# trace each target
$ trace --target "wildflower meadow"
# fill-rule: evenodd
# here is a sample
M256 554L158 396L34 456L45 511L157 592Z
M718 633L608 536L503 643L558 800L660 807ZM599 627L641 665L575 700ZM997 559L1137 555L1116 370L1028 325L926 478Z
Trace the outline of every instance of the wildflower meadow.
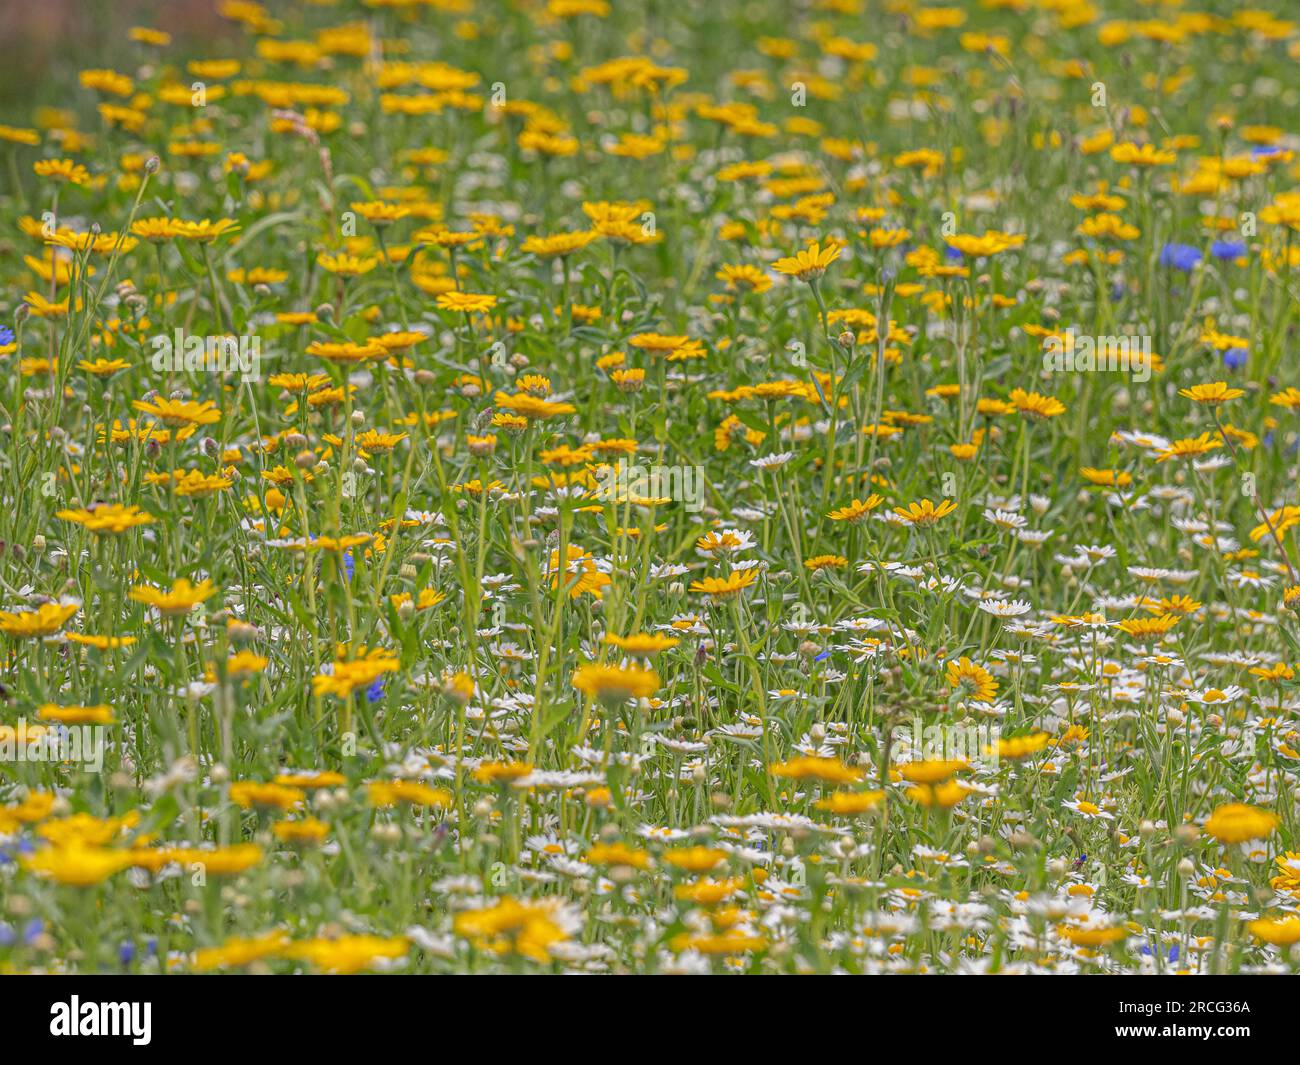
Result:
M1300 968L1300 496L1296 484L1300 397L1300 11L1271 0L716 0L695 4L616 0L211 0L224 31L199 39L121 18L90 63L71 49L0 113L0 972L81 974L1287 974Z

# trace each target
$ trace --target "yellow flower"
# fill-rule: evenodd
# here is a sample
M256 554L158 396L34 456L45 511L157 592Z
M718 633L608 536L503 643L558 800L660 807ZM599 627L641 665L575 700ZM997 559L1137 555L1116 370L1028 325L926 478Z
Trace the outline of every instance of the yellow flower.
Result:
M1157 463L1162 463L1173 458L1187 458L1200 456L1223 446L1222 437L1214 437L1207 431L1196 438L1187 438L1173 441L1170 445L1159 452L1156 459Z
M51 702L38 707L38 719L68 725L109 725L114 723L115 719L112 706L105 704L90 706L60 706Z
M927 526L935 524L944 517L956 510L956 504L946 499L942 499L937 505L928 499L922 499L921 501L910 503L906 508L894 507L892 512L908 524L915 526Z
M488 761L480 764L473 772L474 779L480 783L487 784L509 783L515 780L521 779L531 774L534 767L528 763L519 761L501 762Z
M136 637L113 637L75 633L66 633L66 638L70 641L81 645L90 646L102 651L132 646L136 641Z
M772 268L779 273L805 281L816 280L823 276L830 263L839 258L842 249L841 245L831 240L823 249L818 242L810 243L807 248L801 250L791 257L780 258L772 264Z
M651 861L649 853L643 850L630 848L619 841L607 844L597 844L592 846L585 856L587 862L594 865L623 866L644 870L650 867Z
M78 74L81 87L110 94L125 98L130 96L134 90L134 83L130 77L109 69L92 69L82 71Z
M773 282L769 275L758 267L749 264L729 265L722 266L715 276L726 283L726 287L731 290L743 289L756 293L761 293L771 288Z
M80 608L80 604L75 602L66 604L51 602L42 605L33 611L0 611L0 632L13 637L30 638L49 636L57 632Z
M170 482L175 495L190 498L205 498L232 487L233 481L227 477L216 474L206 474L199 470L194 469L186 471L174 471L170 474L146 475L146 479L152 484L155 476L159 477L159 483Z
M900 767L899 772L903 779L920 784L934 784L947 780L958 772L967 768L968 764L965 760L919 760L906 763Z
M1084 928L1063 925L1058 927L1058 933L1075 946L1094 948L1107 946L1127 939L1130 933L1123 927L1115 926Z
M236 678L244 678L264 671L269 664L269 659L249 651L241 651L227 658L226 665L226 672L228 676Z
M1084 478L1094 485L1109 487L1124 487L1132 484L1132 476L1126 472L1107 469L1100 469L1089 467L1081 467L1079 471Z
M229 795L231 802L242 808L264 807L289 810L301 804L305 797L305 793L299 789L274 783L261 783L250 781L240 781L230 784Z
M883 502L883 497L873 493L865 501L855 498L847 505L831 512L826 516L833 521L843 521L856 524L864 519L869 513Z
M1254 542L1258 542L1266 536L1280 537L1282 533L1295 526L1300 524L1300 506L1287 505L1266 515L1267 521L1251 529L1250 538Z
M662 854L663 860L669 864L690 873L701 874L709 872L728 859L728 852L717 848L702 846L688 846L669 849Z
M1179 395L1198 403L1213 406L1241 397L1245 394L1243 390L1228 387L1227 382L1219 381L1208 384L1201 384L1179 390Z
M1045 419L1058 416L1066 411L1065 406L1053 397L1044 396L1036 392L1028 392L1020 388L1016 388L1010 393L1009 400L1021 414Z
M290 942L287 934L280 930L274 930L261 936L250 938L230 937L221 946L202 949L195 952L192 967L198 971L208 971L213 969L241 967L266 958L279 957Z
M572 677L572 686L592 698L613 701L622 701L633 698L650 698L660 687L660 678L654 670L636 666L618 667L589 663L578 668Z
M734 955L746 952L763 950L767 945L767 940L761 936L745 932L739 929L730 929L720 934L695 934L684 932L674 936L669 942L670 949L676 952L690 950L707 955Z
M53 846L40 849L19 859L23 868L39 876L53 880L61 884L78 887L88 887L99 883L132 865L132 853L126 850L88 846L79 842L63 846Z
M576 408L572 403L549 401L523 393L512 395L498 391L495 396L496 405L530 420L547 420L554 417L576 413Z
M954 779L937 785L921 784L908 789L906 793L908 798L925 807L949 808L956 805L964 799L970 790L964 785Z
M1114 161L1143 167L1170 165L1177 161L1176 152L1160 150L1148 143L1139 145L1131 142L1127 142L1112 146L1109 153Z
M87 184L90 179L90 174L85 166L66 159L51 159L47 160L39 160L33 164L34 171L38 176L47 177L59 182L63 182L79 186Z
M186 614L215 594L216 589L211 580L205 579L197 585L193 585L188 579L182 578L175 581L170 591L166 591L150 586L139 586L132 588L129 594L130 599L156 608L163 614L169 616L177 616Z
M772 764L768 767L773 776L802 780L814 780L838 784L854 783L862 779L862 770L844 765L838 758L828 758L809 756L802 756L786 762Z
M332 254L322 253L317 258L317 263L328 272L337 276L346 277L354 277L363 275L372 271L377 267L380 261L380 255L362 256L349 255L345 253Z
M345 699L359 688L367 688L386 673L398 671L401 662L392 652L377 648L361 658L353 660L336 659L331 672L324 672L312 678L313 694L318 696L332 695Z
M448 807L453 802L451 793L443 789L433 788L415 781L403 780L369 782L367 786L368 798L371 805L379 807L388 807L403 803L416 806Z
M1295 915L1288 915L1281 918L1261 918L1247 922L1247 928L1251 934L1264 942L1274 946L1291 946L1300 941L1300 918Z
M497 302L497 297L493 295L467 293L453 290L441 294L436 298L436 303L439 308L444 310L469 314L476 313L485 313L493 308Z
M1264 839L1275 831L1279 824L1279 818L1271 812L1244 803L1227 803L1216 808L1204 826L1207 833L1222 843L1240 843L1256 839Z
M131 864L155 872L168 865L175 863L188 870L193 865L200 865L206 874L212 876L227 876L240 874L260 862L265 854L259 846L250 842L223 847L211 848L180 846L165 847L156 849L138 848L130 852Z
M389 350L381 343L374 339L358 342L334 342L314 341L306 347L306 353L330 362L348 363L387 358Z
M521 244L520 249L523 253L535 255L542 258L566 257L582 249L597 239L597 234L591 231L578 231L547 236L533 236L528 238Z
M344 935L335 939L319 938L295 943L283 950L286 957L309 962L329 974L351 975L373 967L379 960L403 958L409 951L409 941L404 937L385 938L371 935Z
M311 844L320 843L329 834L329 824L314 818L303 818L305 819L278 822L272 826L273 835L281 842L291 844Z
M619 648L631 656L647 657L672 648L680 643L679 638L650 634L636 634L626 637L622 637L608 633L604 637L605 642Z
M1168 633L1179 621L1178 615L1170 613L1153 618L1141 618L1129 619L1115 623L1115 627L1124 632L1131 637L1141 640L1153 640L1158 639Z
M871 790L867 791L837 791L814 803L815 807L838 816L855 816L875 810L886 798L885 792L880 790Z
M133 402L134 409L152 415L167 425L172 426L207 425L217 423L221 418L221 411L210 401L185 401L166 398L159 396L152 401L138 400Z
M981 237L971 234L956 234L945 238L945 242L965 256L976 258L993 256L1007 250L1022 246L1026 239L1025 235L1013 235L987 229Z
M36 834L55 847L90 846L108 846L126 834L140 822L140 814L133 810L119 817L98 818L85 812L45 821L37 827Z
M967 657L963 656L957 660L948 662L946 672L948 684L953 688L968 692L973 701L990 703L994 701L999 686L997 682L987 670Z
M300 770L277 774L273 779L274 783L308 790L320 788L334 788L346 784L346 779L342 774L332 771Z
M552 947L569 939L569 933L557 919L556 903L547 901L520 903L507 895L491 906L461 912L453 918L453 930L457 935L471 940L476 948L500 955L517 954L540 963L550 961Z
M173 220L172 225L175 236L201 243L211 243L223 236L236 231L240 228L234 219L221 219L214 222L207 219L199 221Z
M746 570L733 570L727 578L706 577L691 583L690 591L704 594L718 600L734 597L752 585L757 577L757 571L753 569Z
M1270 404L1284 407L1292 411L1300 410L1300 388L1290 386L1285 389L1270 395Z
M14 127L6 125L0 125L0 139L6 142L31 146L37 146L40 142L40 136L37 130L31 129Z
M999 759L1018 760L1031 756L1045 749L1050 738L1046 733L1036 732L1031 734L998 740L997 753Z
M93 360L79 360L78 368L96 377L106 378L116 373L129 368L131 364L127 361L122 359L106 359L101 358Z
M385 226L409 216L411 212L410 208L399 204L390 203L383 201L367 201L365 202L351 202L351 209L377 227Z
M132 223L131 232L137 236L156 244L173 239L180 234L176 224L172 219L164 217L139 219Z

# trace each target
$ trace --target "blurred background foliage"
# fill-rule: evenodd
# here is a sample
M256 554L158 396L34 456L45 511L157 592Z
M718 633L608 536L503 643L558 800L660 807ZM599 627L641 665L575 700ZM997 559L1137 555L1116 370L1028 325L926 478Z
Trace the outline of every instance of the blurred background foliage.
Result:
M3 60L0 64L0 105L9 121L31 121L33 108L67 99L66 84L63 79L79 70L120 63L126 31L133 26L146 26L171 33L177 42L221 39L238 33L238 26L217 16L215 0L0 0L0 41L3 45Z

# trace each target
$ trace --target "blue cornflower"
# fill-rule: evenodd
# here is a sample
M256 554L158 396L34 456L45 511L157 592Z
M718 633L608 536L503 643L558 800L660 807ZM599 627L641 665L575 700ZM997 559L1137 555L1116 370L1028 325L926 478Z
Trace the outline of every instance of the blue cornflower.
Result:
M14 342L14 334L11 328L7 326L0 325L0 346L4 346Z
M1228 241L1215 241L1211 246L1211 253L1215 258L1225 261L1233 261L1245 257L1247 248L1244 243Z
M1169 962L1177 961L1179 956L1179 950L1176 943L1170 947L1167 958ZM1142 955L1148 956L1152 956L1154 952L1149 944L1144 944L1139 951Z
M1223 360L1226 368L1234 370L1243 368L1247 364L1248 352L1246 348L1234 347L1224 351L1223 356Z
M1175 243L1167 243L1162 248L1159 261L1161 266L1172 267L1184 272L1189 272L1201 262L1201 252L1194 246Z
M384 684L383 677L377 680L366 690L365 695L368 702L372 704L381 700L384 696Z
M343 559L346 580L351 581L354 573L355 564L351 549L344 552Z

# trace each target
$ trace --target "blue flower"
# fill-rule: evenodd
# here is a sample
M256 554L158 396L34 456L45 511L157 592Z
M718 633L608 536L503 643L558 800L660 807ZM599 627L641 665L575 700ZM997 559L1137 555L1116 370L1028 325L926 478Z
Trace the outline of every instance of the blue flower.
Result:
M1172 962L1177 961L1179 956L1179 949L1176 943L1170 947L1167 961ZM1142 955L1148 956L1152 956L1154 952L1149 944L1144 944L1139 951Z
M344 552L343 559L344 568L347 580L351 581L354 573L355 565L351 549Z
M14 342L14 334L11 328L6 326L0 325L0 347Z
M373 683L366 691L365 695L368 702L372 704L381 700L384 696L384 681L382 677Z
M1223 360L1225 365L1228 369L1235 370L1243 368L1247 364L1248 352L1246 348L1234 347L1224 351L1223 356Z
M959 262L963 260L963 255L961 251L949 245L945 245L945 254L948 259L952 261Z
M1175 243L1167 243L1162 248L1159 261L1161 266L1172 267L1184 272L1189 272L1201 262L1201 252L1194 246Z
M1233 261L1245 257L1247 248L1244 243L1228 241L1215 241L1211 247L1211 253L1215 258L1225 261Z
M124 965L130 964L134 959L136 955L136 949L135 944L129 941L124 941L119 947L118 955L120 963Z

